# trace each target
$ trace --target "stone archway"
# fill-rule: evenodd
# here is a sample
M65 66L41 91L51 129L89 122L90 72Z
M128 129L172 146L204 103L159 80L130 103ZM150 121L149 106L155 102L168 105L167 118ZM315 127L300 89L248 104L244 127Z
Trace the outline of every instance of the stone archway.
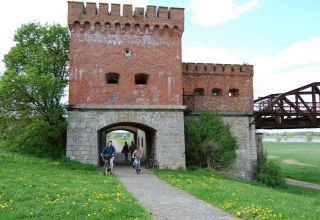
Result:
M104 127L99 130L98 131L98 136L97 134L98 142L98 152L101 152L106 144L106 138L105 138L107 133L118 130L124 130L130 132L134 134L134 143L138 146L142 148L143 153L144 157L149 157L152 155L156 154L156 146L155 142L156 138L156 131L155 129L144 124L139 123L127 122L121 122L119 123L111 124ZM142 131L144 135L141 137L143 137L145 141L141 142L138 141L139 135L138 133L142 133ZM99 163L101 166L101 160L99 156L98 161L99 159Z
M99 164L100 147L104 144L101 140L101 132L105 132L109 129L128 126L142 130L146 133L146 139L142 141L147 143L148 147L147 152L155 157L159 162L160 167L174 169L181 168L185 168L185 154L184 131L184 121L183 108L174 108L171 106L164 107L146 106L144 109L139 106L112 106L98 105L94 106L90 105L78 105L68 109L68 114L69 124L67 136L67 155L70 159L77 160L84 163Z

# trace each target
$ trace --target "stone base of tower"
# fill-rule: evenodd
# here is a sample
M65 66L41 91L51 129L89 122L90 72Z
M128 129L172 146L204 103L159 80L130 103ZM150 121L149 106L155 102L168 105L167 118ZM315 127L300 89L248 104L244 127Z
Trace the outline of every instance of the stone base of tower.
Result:
M224 122L230 126L231 131L237 140L237 146L236 153L237 155L235 163L231 166L230 175L236 178L240 178L248 180L254 179L254 174L256 170L257 162L257 150L258 152L256 141L255 127L254 124L250 125L253 119L253 115L240 113L239 114L235 113L235 114L230 113L228 114L221 114Z
M99 155L105 144L105 134L111 129L115 127L119 128L124 127L133 127L141 130L145 132L146 139L144 145L146 149L143 149L147 155L153 156L160 162L160 167L174 169L181 168L185 168L185 153L184 130L184 106L117 106L95 105L77 105L73 106L69 106L68 113L69 124L67 134L67 155L70 159L79 161L84 163L99 164Z

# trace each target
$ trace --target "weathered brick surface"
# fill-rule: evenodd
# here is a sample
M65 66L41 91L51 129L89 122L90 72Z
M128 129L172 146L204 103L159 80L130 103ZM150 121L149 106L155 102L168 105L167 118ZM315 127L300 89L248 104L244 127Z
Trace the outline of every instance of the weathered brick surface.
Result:
M181 37L183 30L183 9L158 8L158 18L152 6L147 8L147 17L142 16L119 16L119 5L112 5L111 14L106 14L106 4L100 5L99 13L96 14L95 4L89 3L85 9L82 2L69 2L68 24L71 31L70 74L69 104L98 104L121 105L182 105L182 97ZM116 73L120 75L118 84L106 84L106 73ZM148 74L149 78L146 84L135 84L135 75L140 73ZM130 7L126 5L124 15L128 15Z
M183 90L186 95L194 94L194 89L199 88L205 89L203 96L195 96L194 101L196 110L202 109L211 110L218 112L243 112L252 113L253 109L253 65L208 64L183 63ZM212 96L212 89L221 89L222 93L218 96ZM229 96L229 90L237 88L238 92L237 96Z

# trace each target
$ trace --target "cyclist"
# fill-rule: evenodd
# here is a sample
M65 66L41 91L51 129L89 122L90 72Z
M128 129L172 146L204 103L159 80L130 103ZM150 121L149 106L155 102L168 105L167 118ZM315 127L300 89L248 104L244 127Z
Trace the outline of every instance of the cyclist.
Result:
M102 157L104 157L109 160L110 168L111 166L111 171L113 171L114 167L113 168L113 164L115 153L116 153L115 148L112 144L112 143L111 139L108 143L108 144L104 149L101 154Z
M133 168L134 166L136 169L136 166L139 167L139 169L138 167L139 171L141 171L140 168L140 164L140 160L142 153L140 149L140 147L136 147L135 151L132 153L132 158L134 158Z

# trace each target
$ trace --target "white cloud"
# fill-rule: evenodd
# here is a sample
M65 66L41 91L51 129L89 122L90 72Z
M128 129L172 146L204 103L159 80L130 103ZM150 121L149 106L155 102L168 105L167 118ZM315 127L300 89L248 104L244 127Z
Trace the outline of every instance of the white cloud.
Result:
M203 1L195 0L191 0L189 3L189 8L193 14L191 20L196 23L200 24L204 26L213 26L220 25L229 21L233 20L237 18L242 14L249 11L253 8L258 5L258 0L248 0L245 4L241 5L236 4L235 0L201 0Z
M248 59L248 63L254 66L254 97L256 98L274 93L284 93L311 83L320 81L320 37L315 37L304 41L295 42L287 48L283 49L271 56L266 56L262 54ZM183 48L183 62L208 63L237 64L242 64L241 55L234 51L229 50L225 48L213 48L203 44L195 46Z
M204 45L196 45L198 46L184 48L183 53L183 62L187 62L206 63L224 63L228 64L239 63L240 59L238 55L232 51L229 50L225 48L211 48Z
M259 96L265 96L274 93L283 93L291 90L311 83L320 81L319 75L320 73L320 37L315 37L308 40L297 42L273 55L268 57L263 55L256 56L250 59L249 63L254 65L255 74L254 75L254 81L255 99Z

